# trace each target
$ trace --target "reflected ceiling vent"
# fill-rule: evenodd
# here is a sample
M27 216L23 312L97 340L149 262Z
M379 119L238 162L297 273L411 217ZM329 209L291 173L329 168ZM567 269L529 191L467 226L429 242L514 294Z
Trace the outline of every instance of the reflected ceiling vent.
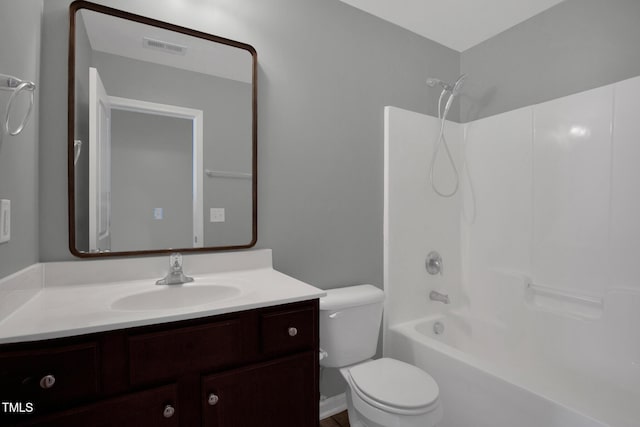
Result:
M159 40L146 37L143 37L143 46L150 49L157 50L177 55L185 55L188 47L180 45Z

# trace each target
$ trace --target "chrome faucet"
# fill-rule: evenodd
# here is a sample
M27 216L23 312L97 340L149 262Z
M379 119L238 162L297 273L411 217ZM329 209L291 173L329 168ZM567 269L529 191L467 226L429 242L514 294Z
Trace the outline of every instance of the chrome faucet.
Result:
M173 285L182 284L194 281L193 277L188 277L183 273L182 264L182 255L179 253L172 253L170 256L170 266L168 274L162 279L156 281L156 285Z
M449 304L450 302L449 297L447 294L443 294L432 290L429 294L429 299L433 301L437 301L442 303L445 304Z

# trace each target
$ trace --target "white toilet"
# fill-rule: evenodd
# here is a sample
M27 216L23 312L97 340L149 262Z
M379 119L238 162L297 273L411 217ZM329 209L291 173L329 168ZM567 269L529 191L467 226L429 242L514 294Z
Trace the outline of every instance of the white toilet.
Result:
M327 354L319 363L325 367L338 368L348 384L347 399L349 421L352 427L437 427L442 418L443 412L440 402L438 385L430 375L415 366L390 358L372 360L376 350L383 308L384 293L379 289L369 284L328 290L326 297L320 299L320 346Z

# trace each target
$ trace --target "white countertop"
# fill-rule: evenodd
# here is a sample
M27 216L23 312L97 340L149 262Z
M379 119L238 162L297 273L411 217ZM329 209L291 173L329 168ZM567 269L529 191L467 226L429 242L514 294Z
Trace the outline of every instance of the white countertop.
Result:
M154 279L142 279L93 284L44 286L31 298L0 321L0 343L12 343L57 338L132 327L190 319L294 302L319 298L325 295L324 291L281 273L270 267L227 271L210 274L193 275L195 281L182 287L205 286L209 283L230 283L239 290L239 294L228 298L208 301L204 299L196 305L185 307L165 309L127 310L117 309L111 306L121 298L145 292L168 290L169 286L157 286Z

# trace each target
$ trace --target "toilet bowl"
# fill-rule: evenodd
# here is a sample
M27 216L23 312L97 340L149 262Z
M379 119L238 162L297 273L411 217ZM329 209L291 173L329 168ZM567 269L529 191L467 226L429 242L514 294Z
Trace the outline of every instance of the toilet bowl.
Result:
M348 411L351 427L436 427L442 418L443 412L439 397L439 390L437 384L430 375L416 367L394 359L384 358L365 362L351 367L339 369L348 384L347 397Z
M320 345L327 355L320 362L322 366L338 368L349 386L346 393L349 420L352 427L437 427L442 418L443 410L440 402L438 385L428 373L410 364L389 358L370 359L375 353L382 314L384 294L380 289L370 285L359 285L350 287L328 290L326 297L320 299Z

